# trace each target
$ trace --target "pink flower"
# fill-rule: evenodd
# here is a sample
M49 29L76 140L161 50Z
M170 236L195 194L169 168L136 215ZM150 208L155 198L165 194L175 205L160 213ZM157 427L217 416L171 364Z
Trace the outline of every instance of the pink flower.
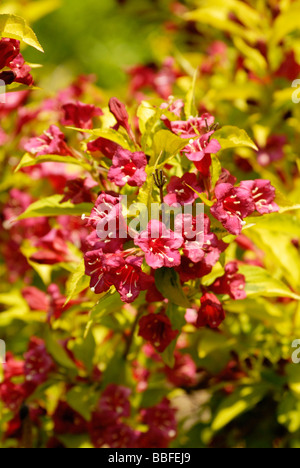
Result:
M16 74L12 71L4 71L0 73L0 78L1 82L3 82L7 85L8 85L12 84L15 80L16 78Z
M194 188L198 193L202 193L202 189L196 175L191 173L187 173L181 178L173 176L168 186L167 185L168 195L164 199L165 203L171 206L178 204L183 205L192 203L196 200L198 196L190 187Z
M278 205L274 202L276 193L276 189L272 186L270 181L266 180L255 180L253 181L245 181L241 182L240 187L249 190L250 194L254 200L256 210L261 214L267 214L280 211Z
M108 179L116 184L117 186L122 187L126 185L141 187L145 183L147 176L145 169L147 165L147 159L145 154L141 152L137 152L133 153L127 150L122 148L118 148L112 160L113 164L109 171L108 175Z
M291 49L290 51L286 52L283 62L280 66L275 75L277 77L284 78L290 82L291 82L298 78L299 76L300 70L300 66L298 62L298 57L296 57L294 50Z
M83 215L82 218L86 223L87 225L92 227L97 228L98 224L101 223L103 224L108 222L112 218L118 216L120 209L120 197L112 195L102 192L98 197L96 201L95 205L89 217Z
M158 314L150 314L146 316L142 317L139 323L139 336L150 342L158 352L162 353L179 334L178 330L173 330L171 322L169 318L164 314L160 313Z
M111 448L124 448L122 449L136 448L139 433L126 424L122 422L117 422L107 421L103 420L103 415L95 413L92 417L92 421L90 424L90 428L89 430L91 439L93 444L96 448L100 448L104 446Z
M126 424L121 422L116 423L118 424L108 426L105 430L104 438L105 442L104 444L109 446L112 450L112 448L118 449L119 448L124 449L137 448L137 442L139 433Z
M182 236L167 229L165 225L155 219L149 222L147 230L142 232L135 240L134 243L144 251L147 264L154 269L165 267L171 268L180 265L181 261L181 258L179 250L182 246L183 242Z
M18 109L23 105L24 105L29 95L29 91L18 91L20 92L16 92L8 93L6 96L6 102L4 103L0 103L0 117L2 118L8 115L12 112Z
M93 199L93 196L90 190L98 186L97 182L95 182L91 177L87 177L83 179L81 178L70 180L66 182L65 193L61 203L67 202L67 201L71 200L73 204L92 203Z
M129 397L132 393L130 389L125 387L116 385L111 383L105 390L102 394L100 401L98 405L98 410L109 415L111 419L128 418L130 415L130 404Z
M69 252L67 247L66 240L61 230L56 229L52 229L51 231L41 238L36 240L34 244L39 250L30 256L30 260L40 264L51 265L58 263L67 261L71 261L72 258Z
M88 151L92 153L96 153L99 152L111 160L119 148L120 150L122 147L116 143L110 140L100 137L99 138L95 140L88 143L87 146Z
M211 208L211 212L214 217L222 223L225 228L232 234L237 235L241 234L242 228L245 223L243 220L255 211L255 204L249 194L249 190L243 187L235 187L230 184L220 184L216 186L215 193L218 202Z
M237 182L237 178L231 175L229 171L224 168L222 168L222 171L219 179L217 183L217 185L225 183L230 183L228 184L235 185Z
M128 113L124 104L116 98L111 98L109 102L109 105L110 111L114 116L117 122L117 129L119 129L119 127L123 127L127 132L129 136L134 138L132 130L129 124L129 117Z
M163 103L160 107L161 109L165 109L174 114L178 117L180 118L185 105L183 100L181 99L179 99L175 101L170 103ZM169 124L169 120L164 116L162 116L161 119L163 121L168 121L168 125Z
M66 297L61 294L59 287L55 284L50 284L47 290L49 304L47 310L48 314L47 315L47 322L51 322L52 318L55 320L59 319L62 315L62 314L73 306L80 303L80 300L73 300L69 301L65 307Z
M94 231L87 236L85 240L84 251L86 252L96 250L101 250L105 253L114 253L122 250L124 242L127 240L125 239L115 238L100 239L96 231Z
M32 287L28 286L30 287L25 287L22 291L22 295L24 299L25 299L29 306L32 311L47 311L49 306L49 299L47 295L46 294L35 287Z
M6 363L3 364L4 375L4 379L5 381L10 380L15 377L19 377L23 375L24 375L24 361L18 360L15 359L13 354L9 352L6 355Z
M126 303L134 302L139 295L142 290L147 290L153 282L151 277L142 272L141 268L143 261L143 259L139 257L130 256L124 259L124 265L117 270L116 275L114 280L114 284L121 297L121 300Z
M186 155L188 159L194 162L198 162L202 161L206 154L214 154L221 150L221 146L218 141L214 139L210 139L214 132L209 132L200 137L195 140L191 140L190 144L182 151L187 154Z
M85 433L87 429L87 424L83 417L72 408L64 401L60 401L52 417L54 424L54 432L57 434L71 434L76 435Z
M245 291L246 281L244 275L238 273L238 263L233 261L227 264L225 268L225 275L215 281L211 288L214 293L220 295L228 295L234 300L242 300L247 298L247 295Z
M6 38L2 38L0 41L0 70L4 68L9 66L10 62L11 62L19 55L20 51L20 42L17 40Z
M184 255L194 263L202 262L212 268L218 261L222 252L224 252L228 245L219 240L215 234L211 232L210 225L210 220L206 214L202 220L202 216L194 217L191 215L177 215L175 222L176 232L181 231L185 240L183 250Z
M174 58L167 58L164 62L162 67L159 71L155 65L147 66L139 66L135 67L130 70L131 80L131 92L136 95L139 91L145 88L152 88L163 99L167 99L172 93L173 89L173 85L179 75L174 66Z
M195 138L205 134L210 126L213 125L215 120L214 117L207 113L208 114L204 114L200 117L191 118L187 121L177 121L169 122L168 126L171 131L176 134L182 136L180 137L184 139Z
M51 125L48 131L44 132L44 134L39 137L32 138L24 145L24 149L30 153L39 156L51 154L56 155L70 155L70 151L66 145L65 136L60 130L59 128L54 125Z
M258 154L258 161L261 166L265 167L269 165L273 162L279 161L284 158L284 147L287 143L287 137L284 135L271 135L268 139L265 147L260 147Z
M154 78L153 85L155 90L159 95L162 99L166 99L172 94L173 90L173 86L176 81L177 77L179 76L174 67L176 61L171 57L165 58L165 60L161 69Z
M31 67L26 64L22 54L19 54L11 63L10 61L9 68L14 72L15 76L15 82L29 86L33 85L33 78L30 73L31 71Z
M27 352L24 356L25 360L25 369L24 369L27 385L28 383L29 388L38 386L42 384L47 381L49 374L55 369L55 365L51 357L48 353L45 346L44 341L35 337L32 337L30 341L29 347Z
M150 447L153 449L159 449L168 448L170 444L171 441L167 434L154 426L152 426L147 432L143 433L140 434L138 441L138 447L142 449L143 448L147 449Z
M16 384L10 381L4 381L0 386L0 399L8 409L14 413L17 413L20 409L27 395L24 386L19 384Z
M102 250L88 252L85 256L86 274L91 276L91 289L97 294L107 291L113 284L119 293L123 302L128 303L134 302L142 290L147 290L153 281L151 277L142 272L141 266L144 259L133 256L126 256L126 252L120 253L115 252L112 254L104 254Z
M119 254L103 254L102 250L95 251L89 252L85 254L85 271L88 276L91 276L90 286L93 292L100 294L109 290L112 285L114 284L116 277L115 275L124 264L124 258Z
M196 365L193 360L189 354L182 354L175 350L175 364L173 368L165 367L165 371L167 378L174 386L187 388L192 387L196 384L196 379L197 369Z
M201 262L194 262L185 256L183 256L181 261L181 265L175 269L180 276L181 281L184 283L193 280L201 278L209 274L212 270L212 266L205 263L205 261Z
M93 105L89 105L78 101L75 103L67 103L62 106L62 108L64 115L61 121L62 125L69 126L74 126L78 128L87 129L93 129L93 123L92 119L95 117L102 116L104 112L99 108L98 108Z
M214 294L206 293L201 299L201 305L200 309L198 313L198 317L196 326L199 328L207 326L211 328L218 328L225 319L225 313L221 303Z
M0 146L2 146L7 142L9 137L8 136L4 131L3 129L0 129Z
M176 437L177 433L177 422L175 416L176 410L171 407L170 401L166 398L164 398L161 403L153 407L141 411L142 422L152 428L158 429L164 436L169 439L169 443Z
M188 159L194 162L197 168L206 178L209 174L209 170L211 165L211 154L214 154L221 150L221 147L219 143L216 139L210 139L211 135L215 132L210 132L190 142L190 143L183 151L186 155Z

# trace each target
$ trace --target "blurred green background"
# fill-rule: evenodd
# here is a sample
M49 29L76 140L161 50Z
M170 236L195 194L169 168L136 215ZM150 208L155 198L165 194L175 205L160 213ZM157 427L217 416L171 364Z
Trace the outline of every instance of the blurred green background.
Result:
M28 48L25 55L29 62L42 64L46 72L60 66L66 67L74 76L79 73L95 73L98 78L98 84L106 89L123 84L126 79L125 69L138 63L144 63L151 62L154 58L165 57L169 49L169 42L168 35L173 33L166 31L164 23L168 21L172 15L170 6L172 2L168 0L45 0L27 1L23 0L11 1L3 0L0 7L0 12L9 12L18 14L24 17L32 24L37 35L45 50L44 56ZM162 29L164 29L164 40L162 40Z

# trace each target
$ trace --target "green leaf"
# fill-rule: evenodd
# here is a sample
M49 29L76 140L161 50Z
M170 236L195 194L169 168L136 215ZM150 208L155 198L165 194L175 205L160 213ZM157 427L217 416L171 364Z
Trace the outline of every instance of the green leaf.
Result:
M64 368L77 372L77 368L75 364L68 356L66 352L59 343L55 339L50 332L47 332L46 335L45 340L46 346L48 351L56 362Z
M224 400L219 407L216 415L212 424L212 431L218 431L224 428L228 424L236 418L255 407L266 395L268 391L268 386L262 384L258 384L258 385L239 388L231 395Z
M114 142L127 149L132 149L131 146L125 136L123 136L120 132L113 129L95 129L91 130L78 128L74 127L68 127L69 129L78 131L78 132L90 134L92 137L96 138L100 137L105 138Z
M288 377L288 383L290 390L294 393L297 398L300 398L300 372L299 365L297 364L292 364L292 363L288 365L286 369L286 373Z
M90 449L94 448L91 443L90 440L89 436L86 434L75 435L73 434L59 434L61 435L57 435L57 439L67 448L72 449L86 449L86 448Z
M51 281L51 277L53 268L53 265L43 265L35 262L31 260L32 255L38 250L34 247L32 245L28 240L25 240L22 245L20 251L21 249L21 252L26 258L29 264L37 273L43 281L45 285L49 285Z
M2 37L7 37L19 40L33 47L42 52L44 51L32 29L28 25L26 21L22 18L18 16L10 14L0 14L0 33Z
M202 24L210 26L213 28L228 32L232 35L242 37L250 41L254 41L259 39L259 35L260 17L256 11L248 5L236 0L203 0L201 3L201 7L184 15L185 20L196 21ZM230 19L229 13L233 12L244 25L241 25ZM252 30L244 24L254 27L257 31Z
M245 276L246 280L246 289L247 297L255 297L259 296L268 297L288 297L296 300L300 300L300 296L292 292L284 283L277 279L273 277L271 273L264 269L259 267L246 265L241 265L239 268L239 272Z
M290 393L287 393L283 399L280 403L278 409L278 422L286 427L290 433L297 432L300 428L300 400Z
M300 29L299 24L300 7L298 2L288 8L282 12L276 19L272 28L272 33L270 37L270 44L275 45L279 43L285 37L292 32Z
M162 155L164 160L166 157L169 158L175 155L185 147L190 141L186 139L183 139L167 130L161 130L155 134L153 141L153 146L155 161ZM154 166L156 162L150 161L150 166Z
M66 305L68 304L70 300L77 296L80 293L89 287L90 281L90 277L86 276L85 273L85 269L84 260L82 260L73 274L72 274L67 282L66 287L66 294L67 298L65 304Z
M103 296L91 311L90 316L90 320L98 323L104 316L118 311L124 307L119 295L115 291L113 292L105 293Z
M165 351L161 355L164 362L168 367L173 368L175 364L175 359L174 354L177 342L183 326L186 324L185 316L186 310L178 307L172 303L170 303L167 309L166 313L170 320L172 325L172 330L178 330L179 334L177 338L172 341Z
M94 362L94 356L96 347L96 343L91 328L85 336L77 339L73 345L72 350L76 358L84 364L88 372L91 373L93 369L94 365L93 360Z
M50 162L54 162L75 165L80 166L84 168L85 170L89 171L91 170L91 166L83 161L78 160L71 156L48 155L40 156L36 157L27 153L26 153L21 160L15 171L16 172L23 168L32 166L43 163Z
M98 400L99 396L95 390L90 387L86 386L85 387L81 386L75 386L67 393L66 398L69 405L83 417L86 421L90 421L92 411L96 404Z
M213 137L218 140L221 146L222 150L240 147L248 147L258 151L256 144L255 144L244 130L237 127L231 126L225 126L220 129L216 131Z
M187 94L185 105L185 114L187 119L188 119L192 116L196 116L198 112L196 104L196 87L198 75L198 69L194 72L194 76L191 87Z
M172 303L178 306L189 308L190 304L182 289L182 288L179 276L175 270L171 268L162 268L155 271L155 280L156 286L160 293Z
M18 220L45 216L46 217L59 216L63 215L80 216L84 214L88 215L91 211L93 207L93 204L86 203L74 205L69 201L61 203L62 195L56 195L46 198L42 199L32 204L28 208L23 214L18 217Z
M222 166L217 156L215 155L211 155L212 159L211 172L211 185L213 189L215 188L216 184L218 181L222 172Z
M142 136L141 142L143 151L147 151L148 146L151 147L153 138L153 132L154 134L157 127L162 125L161 117L164 115L171 121L175 120L177 117L166 109L161 109L160 107L156 107L152 106L149 102L143 101L139 107L137 113L139 120L139 125Z
M257 228L271 231L275 233L284 233L292 235L296 237L300 237L300 220L295 216L288 214L277 215L279 213L275 213L260 217L254 218L247 218L247 223L255 229Z

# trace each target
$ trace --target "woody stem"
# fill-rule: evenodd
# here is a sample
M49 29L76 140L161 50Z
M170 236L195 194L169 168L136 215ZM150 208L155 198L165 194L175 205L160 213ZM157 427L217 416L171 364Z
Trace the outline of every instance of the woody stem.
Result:
M129 337L128 337L125 349L123 356L124 360L127 360L127 358L130 352L134 337L138 324L142 314L143 314L143 310L141 309L140 309L137 314L133 324L132 327Z

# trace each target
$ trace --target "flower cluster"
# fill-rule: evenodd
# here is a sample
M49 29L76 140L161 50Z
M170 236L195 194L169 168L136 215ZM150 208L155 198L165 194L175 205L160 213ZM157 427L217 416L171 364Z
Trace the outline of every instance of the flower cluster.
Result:
M229 395L239 401L245 395L268 399L275 381L277 396L281 385L285 395L290 384L285 332L290 337L297 321L299 230L297 217L289 214L298 195L296 151L288 139L296 122L281 93L272 112L286 112L282 131L277 129L278 114L267 132L258 109L259 90L270 79L250 69L252 54L245 59L229 50L229 32L225 43L218 39L210 44L199 62L200 76L192 83L192 68L185 58L168 58L160 64L139 65L129 70L130 88L126 103L97 89L95 76L83 76L55 95L41 99L28 90L8 93L5 105L0 103L1 197L0 248L4 278L0 291L0 331L7 343L6 362L0 370L0 444L6 446L64 448L73 445L102 448L149 448L186 447L188 443L223 444L224 430L219 439L215 433L224 422L221 397ZM29 66L25 64L17 39L0 39L0 78L9 86L14 82L30 86L33 82ZM257 43L257 51L270 66L264 68L280 81L299 73L295 55L287 53L278 71L268 61L267 44ZM231 72L234 83L250 82L250 89L240 97L238 86L215 99L215 87L227 81ZM172 1L177 23L166 26L176 33L188 7ZM180 32L184 36L202 36L193 22ZM227 15L233 31L240 30L240 18ZM247 414L237 431L229 434L235 442L236 433L247 431ZM290 202L285 199L285 188L295 186ZM295 401L295 396L283 403L280 414ZM283 343L283 356L277 362L273 355L279 356L279 341ZM249 109L251 125L241 118ZM287 223L281 233L281 215ZM254 139L236 126L237 121ZM277 332L274 341L268 327ZM234 41L243 49L242 39ZM227 68L233 59L234 71ZM154 99L147 100L149 90Z
M12 84L13 82L23 84L29 86L33 85L33 79L30 73L31 69L26 63L20 51L20 41L13 39L5 38L0 39L0 80L4 81L5 84L8 85Z
M104 390L95 410L92 415L91 421L88 428L91 439L95 447L100 448L104 446L112 448L146 448L150 446L157 448L163 448L169 445L171 441L175 438L177 430L177 423L175 417L175 410L171 408L170 403L166 398L157 406L150 408L141 410L140 415L141 423L148 427L147 431L141 432L133 429L125 422L130 416L131 411L129 399L131 392L128 388L111 384Z

